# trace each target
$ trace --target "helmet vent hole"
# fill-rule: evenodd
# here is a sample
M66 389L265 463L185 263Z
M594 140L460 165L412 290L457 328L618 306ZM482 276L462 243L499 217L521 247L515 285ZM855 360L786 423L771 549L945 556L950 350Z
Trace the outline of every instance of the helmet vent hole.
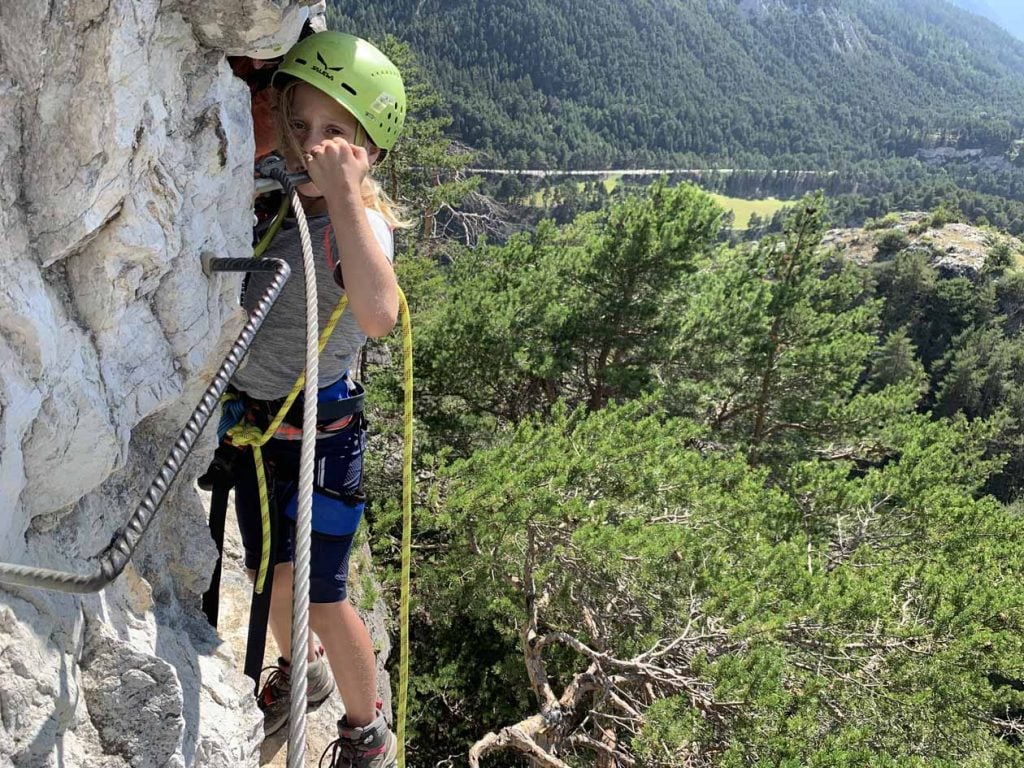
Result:
M347 83L342 82L341 86L353 96L357 96L358 95L355 89Z
M295 58L295 62L302 65L307 65L308 63L305 59L299 58Z

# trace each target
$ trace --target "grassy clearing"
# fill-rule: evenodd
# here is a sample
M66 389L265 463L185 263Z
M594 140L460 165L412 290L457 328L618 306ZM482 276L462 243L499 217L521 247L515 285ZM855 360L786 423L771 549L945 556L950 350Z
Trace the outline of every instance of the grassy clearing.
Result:
M538 190L521 201L525 204L534 207L546 207L550 202L553 192L550 190ZM599 179L607 193L610 194L618 186L622 179L622 173L613 173ZM577 190L581 192L583 191L587 182L581 181L576 183Z
M614 173L601 180L607 193L613 192L620 182L622 178L622 173Z
M715 193L709 193L714 200L721 206L734 214L734 228L738 230L744 230L748 228L751 215L756 214L763 219L771 219L776 212L790 204L788 201L771 198L752 200L730 197Z
M731 211L734 216L734 229L743 230L748 228L751 216L755 213L763 219L771 219L776 212L790 204L789 201L770 198L752 200L737 198L709 192L712 198L727 211ZM553 194L552 190L538 190L524 200L525 204L535 207L545 207L549 205ZM619 173L612 173L600 179L606 191L610 194L623 183L623 175ZM577 188L582 192L586 182L581 181L577 183Z

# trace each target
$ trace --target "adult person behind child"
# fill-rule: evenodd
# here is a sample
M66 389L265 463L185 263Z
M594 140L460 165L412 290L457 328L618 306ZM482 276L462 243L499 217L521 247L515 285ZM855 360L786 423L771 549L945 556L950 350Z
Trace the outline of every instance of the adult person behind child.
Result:
M348 600L346 585L350 547L363 510L362 481L365 419L345 402L361 396L361 388L348 376L367 337L382 337L392 329L398 317L398 288L393 269L393 228L405 225L398 210L369 175L370 168L396 141L405 119L405 96L401 75L387 57L367 41L339 32L321 32L303 39L288 52L272 78L277 145L290 172L307 171L312 181L297 188L307 215L316 264L320 323L322 328L344 293L349 303L319 360L319 401L310 571L310 625L323 647L290 648L294 530L302 405L300 398L291 411L295 414L262 449L265 466L272 475L272 494L279 517L269 624L282 656L259 696L268 734L287 723L291 653L307 652L309 701L323 700L337 683L347 714L338 722L339 738L329 746L332 768L389 768L397 763L397 741L376 706L376 671L372 641L361 619ZM245 402L245 420L265 430L304 368L305 298L301 279L287 283L231 383ZM261 509L255 461L250 449L234 460L235 504L250 578L259 566L262 543ZM287 260L296 275L302 270L298 228L285 226L276 236L263 255ZM266 273L253 273L245 303L254 305L271 279Z
M250 89L255 149L255 159L259 160L275 150L278 139L273 125L271 79L288 50L297 42L315 33L326 30L326 2L322 0L314 5L295 8L283 19L281 32L277 37L278 42L248 50L244 56L228 56L228 61L234 75L246 82Z

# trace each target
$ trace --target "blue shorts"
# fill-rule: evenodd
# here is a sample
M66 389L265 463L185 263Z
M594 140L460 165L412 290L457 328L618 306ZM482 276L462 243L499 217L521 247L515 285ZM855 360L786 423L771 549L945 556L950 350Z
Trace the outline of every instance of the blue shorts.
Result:
M350 426L334 435L317 440L314 472L313 523L310 557L310 603L336 603L346 599L349 556L353 538L363 512L362 469L366 433L361 415L357 415ZM272 559L275 564L293 561L300 441L272 439L261 449L273 500L272 511L276 511L277 540ZM262 520L256 471L251 449L247 449L235 462L235 508L244 549L246 569L258 570L262 549Z

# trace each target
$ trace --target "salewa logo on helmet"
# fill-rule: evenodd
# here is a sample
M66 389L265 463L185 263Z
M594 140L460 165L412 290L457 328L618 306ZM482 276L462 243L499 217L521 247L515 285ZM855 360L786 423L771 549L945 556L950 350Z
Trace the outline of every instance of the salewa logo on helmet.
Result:
M323 57L320 52L316 52L316 57L320 65L310 65L313 71L333 82L335 76L330 73L341 72L344 68L343 66L333 67L329 66ZM302 61L297 59L297 62L302 63L307 63Z

